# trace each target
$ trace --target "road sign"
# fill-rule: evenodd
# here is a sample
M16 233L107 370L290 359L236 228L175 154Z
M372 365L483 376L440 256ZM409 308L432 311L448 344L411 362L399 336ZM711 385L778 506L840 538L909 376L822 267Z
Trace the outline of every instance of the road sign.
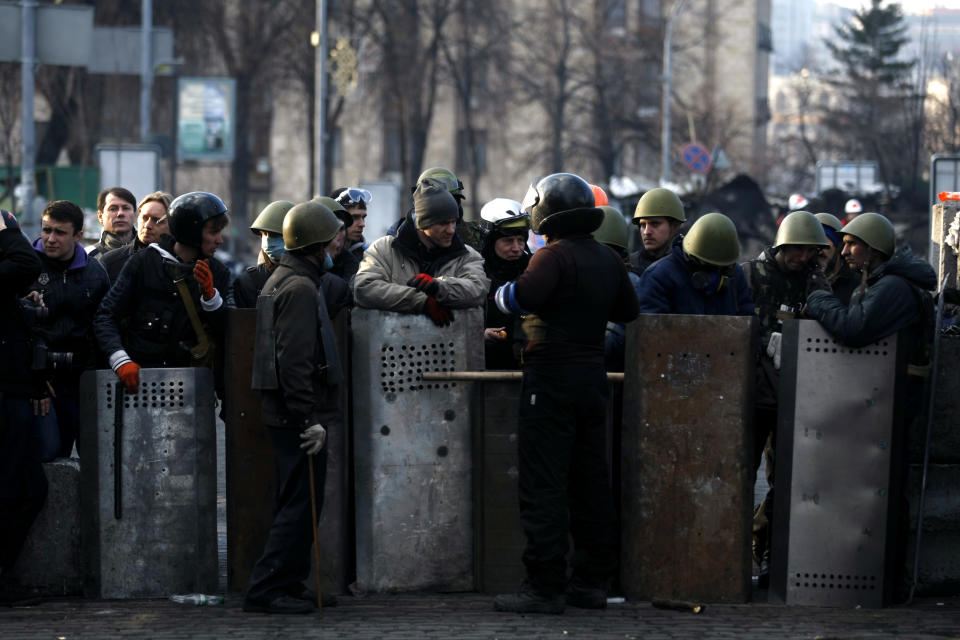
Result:
M37 62L50 65L67 65L84 66L89 62L92 50L93 34L94 6L36 5L35 57ZM20 61L22 57L22 8L18 2L5 2L0 2L0 61Z
M684 164L692 171L698 173L707 173L711 166L711 155L705 146L699 143L692 142L685 145L682 150L682 156Z

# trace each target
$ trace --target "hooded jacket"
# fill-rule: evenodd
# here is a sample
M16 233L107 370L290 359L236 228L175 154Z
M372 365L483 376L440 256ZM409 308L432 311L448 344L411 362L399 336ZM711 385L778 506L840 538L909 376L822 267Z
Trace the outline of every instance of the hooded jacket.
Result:
M406 313L421 313L429 296L405 284L416 274L425 273L434 277L439 284L439 290L434 298L441 304L452 309L477 307L484 304L489 285L480 254L455 235L450 248L430 250L419 240L414 223L409 218L401 224L396 236L385 236L375 241L366 251L354 281L355 303L361 307Z
M835 296L822 291L811 292L807 302L807 315L817 320L832 335L845 345L855 348L863 347L923 320L923 305L919 296L937 287L937 276L930 264L914 255L907 245L896 248L892 257L869 272L865 290L861 287L854 291L847 306Z

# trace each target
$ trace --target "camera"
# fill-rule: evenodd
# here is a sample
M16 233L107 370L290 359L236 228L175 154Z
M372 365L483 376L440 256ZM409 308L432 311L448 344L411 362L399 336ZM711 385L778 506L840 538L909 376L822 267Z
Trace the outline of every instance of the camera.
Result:
M36 306L28 298L21 298L19 301L20 308L28 326L33 327L43 323L49 318L50 312L48 308L44 306Z
M73 363L73 352L62 352L50 351L46 343L41 340L35 340L31 354L31 369L35 371L40 371L50 369L54 370L59 368L68 367Z

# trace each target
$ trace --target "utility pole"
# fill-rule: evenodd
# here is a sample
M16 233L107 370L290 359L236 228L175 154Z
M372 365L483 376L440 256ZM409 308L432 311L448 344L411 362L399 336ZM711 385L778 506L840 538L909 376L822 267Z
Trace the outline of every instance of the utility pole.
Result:
M22 0L22 32L21 51L22 73L22 120L21 173L22 219L21 224L28 236L32 237L34 221L34 202L35 196L34 181L36 148L34 114L34 98L35 84L34 80L36 41L36 10L37 4L35 0Z
M671 155L670 151L671 143L671 104L672 82L672 39L676 20L688 0L676 0L671 8L666 24L663 48L663 67L662 80L663 86L662 99L661 176L660 180L661 184L667 184L671 178Z
M147 143L150 131L151 97L154 72L153 66L152 43L152 0L142 0L141 64L140 121L140 142Z
M324 183L325 171L325 144L326 134L325 130L327 85L326 81L327 45L327 23L326 4L325 0L316 0L316 31L312 34L311 41L315 48L315 100L314 119L315 129L314 152L315 168L314 183L314 195L326 195L327 191Z

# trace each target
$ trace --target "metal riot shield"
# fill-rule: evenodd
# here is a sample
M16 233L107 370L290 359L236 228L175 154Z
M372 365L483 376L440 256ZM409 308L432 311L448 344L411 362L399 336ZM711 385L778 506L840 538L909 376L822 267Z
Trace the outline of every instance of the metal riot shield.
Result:
M894 459L900 455L901 439L894 428L898 407L895 394L898 367L897 336L891 336L865 348L853 349L838 343L814 320L784 322L777 436L776 497L774 508L774 534L771 558L771 596L788 604L881 607L890 578L894 505L890 496L899 494Z
M622 517L621 582L627 596L641 599L662 598L722 602L744 602L749 598L751 586L751 515L752 509L751 464L754 361L752 338L757 325L753 317L666 315L643 315L627 327L622 436Z
M227 401L225 405L228 577L228 588L233 592L247 589L252 568L263 552L273 517L275 474L271 439L260 417L261 392L250 387L255 345L252 338L256 329L257 311L250 309L229 309L227 325L225 383ZM349 545L349 530L347 478L350 457L346 415L347 384L331 390L326 403L329 408L321 421L327 429L328 457L323 506L319 526L322 587L326 593L344 593L352 559L352 549ZM346 354L349 313L343 310L333 323L340 354Z
M361 589L377 592L428 589L451 591L474 589L472 506L472 450L471 443L472 385L454 382L424 382L419 375L424 371L474 370L483 368L483 309L455 310L455 320L449 327L437 327L426 316L365 309L353 310L353 390L356 494L357 582Z
M117 376L110 370L89 371L81 377L80 402L83 461L81 466L82 548L87 566L86 595L101 598L136 598L166 596L172 593L211 592L218 587L216 432L212 373L205 368L141 369L139 391L117 393Z

